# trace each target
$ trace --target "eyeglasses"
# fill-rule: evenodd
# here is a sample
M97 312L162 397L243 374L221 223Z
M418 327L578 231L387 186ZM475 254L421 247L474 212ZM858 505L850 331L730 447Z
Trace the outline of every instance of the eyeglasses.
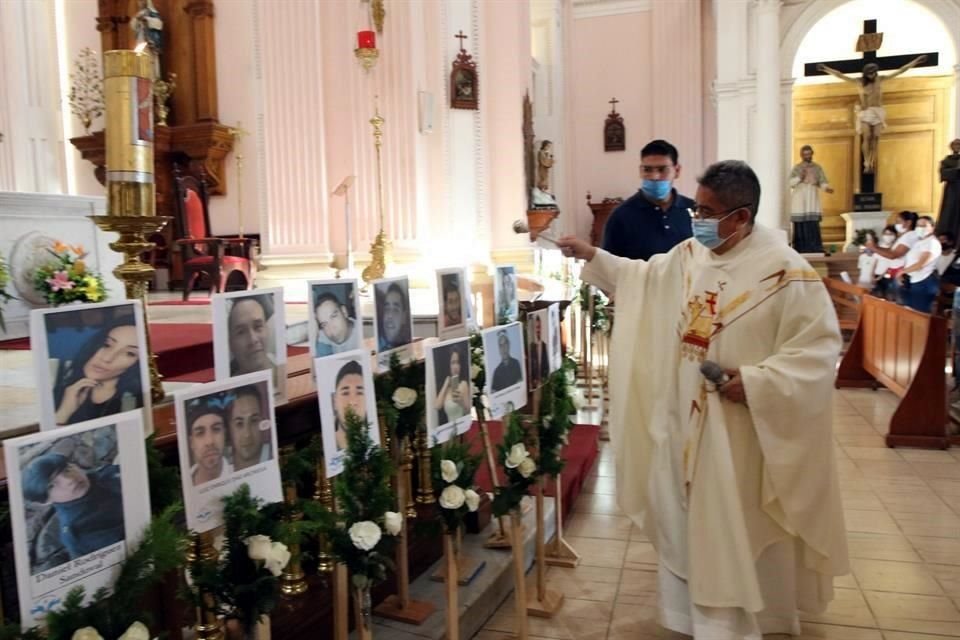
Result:
M718 212L704 212L702 206L696 204L692 207L686 210L692 219L701 220L721 219L739 209L752 206L752 203L746 203L724 211Z

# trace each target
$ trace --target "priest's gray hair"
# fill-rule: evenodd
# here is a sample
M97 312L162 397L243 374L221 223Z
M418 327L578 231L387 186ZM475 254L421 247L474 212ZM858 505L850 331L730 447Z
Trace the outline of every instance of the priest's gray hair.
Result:
M751 216L751 223L755 221L758 210L761 192L760 182L754 172L747 163L737 160L723 160L710 165L697 179L697 183L715 193L727 207L744 207L750 210Z

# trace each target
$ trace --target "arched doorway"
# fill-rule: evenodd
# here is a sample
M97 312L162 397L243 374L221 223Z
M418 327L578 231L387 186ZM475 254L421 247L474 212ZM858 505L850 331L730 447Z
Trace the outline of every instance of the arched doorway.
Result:
M805 78L802 72L804 63L860 57L853 49L866 19L877 19L878 31L885 33L880 56L935 51L940 55L938 66L915 70L884 85L884 103L887 110L887 127L880 139L877 190L883 193L884 211L907 209L935 213L939 208L940 186L936 168L958 126L958 50L960 46L960 4L949 0L823 0L809 3L788 28L781 45L782 77L793 79L792 99L786 122L791 132L788 166L798 161L800 146L813 144L817 160L824 168L835 191L834 195L823 194L824 220L822 225L825 243L841 243L845 226L839 214L852 210L852 195L858 188L860 153L853 107L857 102L856 87L827 77Z

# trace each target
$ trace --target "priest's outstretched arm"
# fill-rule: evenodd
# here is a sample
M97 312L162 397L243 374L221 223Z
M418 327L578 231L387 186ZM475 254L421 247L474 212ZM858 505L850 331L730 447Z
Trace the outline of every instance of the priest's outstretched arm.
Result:
M597 248L587 242L573 236L566 236L559 239L556 243L565 256L583 260L588 263L588 267L582 274L584 280L593 285L612 295L616 293L616 284L620 270L633 263L644 264L642 260L631 260L627 258L619 257Z

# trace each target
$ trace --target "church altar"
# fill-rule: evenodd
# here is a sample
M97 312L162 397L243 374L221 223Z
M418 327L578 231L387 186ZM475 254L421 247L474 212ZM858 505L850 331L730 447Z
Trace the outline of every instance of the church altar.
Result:
M8 263L11 271L11 280L6 292L16 298L3 304L3 316L7 331L0 330L0 341L28 336L29 330L29 314L32 309L47 306L45 301L35 289L32 282L34 270L52 257L47 251L57 241L81 247L90 254L85 258L88 269L101 273L107 290L106 300L123 299L124 285L113 273L113 269L121 264L123 256L109 248L109 243L116 239L116 234L102 231L88 218L92 215L102 215L105 211L105 198L97 196L75 196L13 192L0 192L0 227L4 228L0 242L0 253Z
M873 230L879 236L893 213L889 211L859 211L842 213L841 217L845 222L845 233L844 248L846 249L852 245L858 230Z

